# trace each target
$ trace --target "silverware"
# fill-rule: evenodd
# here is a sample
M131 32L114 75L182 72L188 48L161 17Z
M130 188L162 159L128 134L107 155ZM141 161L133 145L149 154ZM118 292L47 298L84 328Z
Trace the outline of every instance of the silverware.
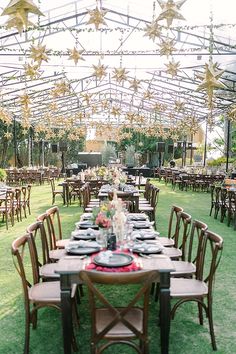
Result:
M141 253L139 253L139 257L140 256L147 259L151 259L152 257L148 255Z

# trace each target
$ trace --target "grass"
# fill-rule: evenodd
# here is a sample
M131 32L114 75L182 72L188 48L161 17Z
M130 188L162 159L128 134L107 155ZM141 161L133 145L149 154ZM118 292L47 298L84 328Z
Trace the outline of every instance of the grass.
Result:
M216 276L213 307L216 338L219 354L235 353L236 337L235 325L236 321L235 302L236 298L235 287L236 276L235 269L236 261L235 257L236 241L236 234L232 227L228 227L212 217L208 216L210 207L210 195L206 193L179 191L172 191L170 187L156 182L161 190L157 213L157 219L158 229L162 234L166 233L170 208L172 204L181 206L195 218L207 223L210 230L217 232L224 238L224 248L222 260ZM24 312L20 279L13 265L10 249L12 241L18 236L23 234L27 226L35 220L37 216L51 206L51 194L49 185L32 187L32 214L21 222L16 224L7 231L4 224L0 224L0 353L7 354L14 354L23 353L24 333ZM207 319L202 327L198 324L196 306L195 304L184 304L177 312L175 319L171 322L170 345L170 354L187 354L212 353ZM31 332L30 346L32 354L63 354L61 332L61 320L60 313L53 309L42 309L39 313L38 329ZM77 339L81 354L89 354L90 325L89 321L87 297L85 296L79 309L81 325L77 333ZM63 206L58 196L58 203L62 220L63 235L67 239L74 227L74 222L78 221L81 210L76 202L67 208ZM159 330L157 324L158 305L152 301L149 326L150 344L150 353L160 353L159 342ZM127 354L132 352L124 347L110 349L105 353L114 353ZM121 297L119 291L112 296Z

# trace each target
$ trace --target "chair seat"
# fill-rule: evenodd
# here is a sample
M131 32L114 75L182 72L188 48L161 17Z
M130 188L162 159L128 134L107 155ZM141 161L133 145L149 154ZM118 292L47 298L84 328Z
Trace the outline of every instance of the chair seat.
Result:
M66 247L70 241L70 239L63 239L61 240L57 240L56 242L56 246L58 249L62 249Z
M60 304L61 302L61 298L60 281L49 281L51 282L46 282L38 283L32 286L29 290L29 300L33 302L57 303ZM74 298L76 294L77 285L75 283L72 287L71 294L71 298Z
M182 256L182 251L180 249L173 247L168 247L166 248L161 252L171 258L177 258Z
M202 281L194 279L176 278L171 278L170 287L170 293L171 297L175 298L180 297L195 297L207 295L208 291L208 288L206 284Z
M63 192L58 190L54 190L53 193L55 194L59 194L63 195Z
M48 302L59 303L61 302L60 291L60 282L58 281L54 281L52 282L46 282L38 283L32 286L29 290L29 299L34 302Z
M97 333L100 333L111 321L114 317L114 313L112 313L109 309L105 309L101 308L96 310L97 321L96 322L96 329ZM139 332L142 331L143 312L141 309L137 308L133 308L126 314L125 319L131 323ZM135 337L134 333L127 328L124 324L120 323L119 323L111 329L105 336L107 338L112 338L114 335L117 339L117 336L121 336L123 338L125 337L130 338Z
M55 269L56 271L58 267L58 263L47 263L49 264L42 265L39 270L41 278L58 278L59 280L60 275L57 273L55 273Z
M53 250L49 251L49 255L50 259L54 260L58 260L64 256L66 255L66 251L63 249L56 249L58 250Z
M161 235L158 239L158 240L162 245L166 247L170 247L174 245L174 240L170 238L166 237L163 237Z
M171 272L171 275L175 276L187 274L194 274L196 270L196 268L194 264L190 262L182 261L172 261L172 263L175 269L175 272Z

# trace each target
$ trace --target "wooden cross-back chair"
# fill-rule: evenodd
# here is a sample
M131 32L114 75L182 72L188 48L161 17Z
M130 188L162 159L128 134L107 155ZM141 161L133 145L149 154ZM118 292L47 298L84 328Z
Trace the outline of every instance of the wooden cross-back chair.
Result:
M215 274L220 262L223 246L223 240L220 236L213 232L207 230L202 232L200 237L202 238L200 255L196 264L196 272L195 278L190 279L184 278L171 278L171 298L177 300L171 311L172 319L174 318L176 311L180 305L189 301L196 302L198 306L198 316L200 325L203 325L203 309L208 319L212 346L213 350L217 350L217 349L214 331L212 306L213 300L213 287L215 279ZM209 259L209 263L206 256L208 255Z
M186 256L186 246L188 237L190 233L191 217L191 215L182 211L181 213L181 211L177 213L177 219L176 223L175 232L173 236L174 246L172 247L166 247L163 253L169 256L170 258L175 259L179 259L180 257L184 260Z
M35 253L35 247L33 238L31 238L29 234L26 234L13 241L11 249L13 257L13 261L16 269L21 279L23 289L25 313L25 331L24 354L29 354L30 332L31 323L34 330L37 326L37 316L38 310L44 307L52 307L61 310L60 282L58 281L40 282L39 268L37 262L37 256ZM78 316L76 304L76 286L73 286L71 295L72 299L72 306L74 318L78 324ZM74 335L72 335L72 346L75 351L77 348ZM30 261L30 269L28 266Z
M178 220L178 214L179 212L183 212L184 209L181 207L174 205L171 208L169 219L168 228L168 232L166 237L161 235L159 239L162 245L167 247L172 246L174 246L175 242L174 239L176 235L176 227Z
M148 333L147 329L148 321L148 314L149 296L151 285L156 279L158 271L144 271L129 273L109 273L90 271L80 271L80 278L83 282L88 287L91 316L91 354L97 354L101 353L110 346L116 344L124 344L130 346L135 349L137 353L148 354ZM125 302L125 306L119 307L114 306L105 296L103 292L104 288L100 288L98 284L107 285L110 290L112 286L122 286L125 288L132 284L139 284L138 290L136 287L135 293L132 299L123 298L121 302ZM139 344L134 342L135 339L139 341ZM97 305L97 300L99 300L100 306ZM142 301L140 305L140 298ZM102 344L99 342L102 340Z
M175 272L171 273L172 276L177 277L183 276L190 277L196 272L197 265L200 259L203 239L202 237L203 233L208 229L208 225L198 220L193 220L189 236L188 237L188 246L185 245L185 250L182 254L181 259L177 261L174 260L172 261L175 268Z

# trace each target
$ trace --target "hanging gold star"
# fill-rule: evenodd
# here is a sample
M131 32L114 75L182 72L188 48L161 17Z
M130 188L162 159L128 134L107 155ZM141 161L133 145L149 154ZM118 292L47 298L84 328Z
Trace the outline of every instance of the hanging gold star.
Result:
M83 50L78 50L74 47L71 51L71 49L69 49L70 53L69 60L74 60L75 65L77 65L77 64L79 60L83 60L83 61L85 60L82 56L81 54L85 51Z
M151 24L147 24L145 29L144 30L145 33L144 36L148 36L149 38L150 39L154 42L156 38L159 38L161 34L160 26L158 25L157 21L152 21Z
M25 64L24 67L25 71L25 75L30 77L32 80L38 77L40 74L38 70L39 68L38 64L35 65L31 64L27 63L29 64Z
M90 99L91 101L92 94L86 93L82 95L83 99L83 101L85 101L88 106L90 103Z
M21 105L26 107L27 108L30 103L30 96L25 92L24 94L20 96L20 103Z
M130 72L128 71L124 68L114 68L113 74L112 78L115 79L118 83L122 83L123 81L127 80L127 74Z
M140 87L141 80L139 80L135 78L131 81L130 82L130 87L128 87L134 90L134 92L137 92Z
M218 64L216 63L211 63L207 64L206 62L205 67L205 72L201 74L198 74L198 76L202 81L202 83L198 85L196 91L205 90L206 90L208 96L208 100L210 108L212 108L212 104L213 94L214 89L225 89L226 87L219 79L222 75L224 72L224 70L218 70Z
M103 100L101 103L102 107L104 110L109 108L109 101L107 100Z
M154 97L154 93L152 91L148 90L145 92L144 91L143 99L149 100L153 98Z
M165 39L167 40L162 40L160 45L159 43L160 51L160 55L166 55L168 58L168 56L173 54L173 53L176 49L174 47L174 39Z
M187 0L181 0L176 2L176 3L172 0L167 0L167 2L161 1L163 0L157 0L162 10L162 11L158 17L157 17L156 21L160 21L161 20L166 19L167 23L167 27L169 27L171 26L174 19L176 19L185 20L185 19L179 11L182 6L186 1Z
M111 114L115 116L116 118L116 116L120 116L121 112L121 108L118 106L113 106L111 112Z
M24 22L22 21L22 17L17 13L14 15L10 15L8 20L7 20L5 24L6 28L7 29L16 28L18 31L20 35L21 35L24 29ZM34 26L34 24L30 21L28 21L28 26Z
M19 33L22 33L23 27L27 28L29 24L33 24L29 22L28 17L29 13L33 13L40 16L44 16L43 14L33 2L32 0L11 0L9 4L7 6L3 11L1 15L2 16L8 15L11 17L10 18L7 23L8 28L15 27L18 29Z
M132 123L135 118L135 113L134 113L130 111L128 113L127 111L126 117L129 122Z
M180 62L175 62L172 58L172 62L171 60L168 64L165 64L165 65L167 68L166 72L172 76L172 77L177 76L180 65Z
M49 104L49 109L53 111L59 110L58 109L58 105L55 103L57 102L53 102Z
M30 58L31 58L36 62L37 62L39 66L41 65L42 61L48 62L48 55L47 55L49 51L46 49L46 45L37 44L39 45L35 46L31 45L30 49L31 53Z
M107 66L106 66L102 64L101 63L100 59L98 65L93 65L94 70L93 75L95 75L98 79L102 80L101 79L107 75L106 72Z
M92 114L96 114L98 111L98 109L96 105L92 105L91 108Z
M52 91L52 96L55 97L63 96L70 93L70 88L69 84L68 84L63 80L55 84L54 89Z
M177 101L176 99L175 104L175 109L178 113L179 112L184 110L185 102L179 100Z
M4 132L4 137L8 140L10 140L12 137L12 133L8 132L6 132L5 134Z
M89 22L88 20L87 24L94 24L97 31L99 27L101 25L107 25L104 19L105 15L106 15L107 11L103 10L100 10L100 12L97 6L94 10L88 10L90 17Z

